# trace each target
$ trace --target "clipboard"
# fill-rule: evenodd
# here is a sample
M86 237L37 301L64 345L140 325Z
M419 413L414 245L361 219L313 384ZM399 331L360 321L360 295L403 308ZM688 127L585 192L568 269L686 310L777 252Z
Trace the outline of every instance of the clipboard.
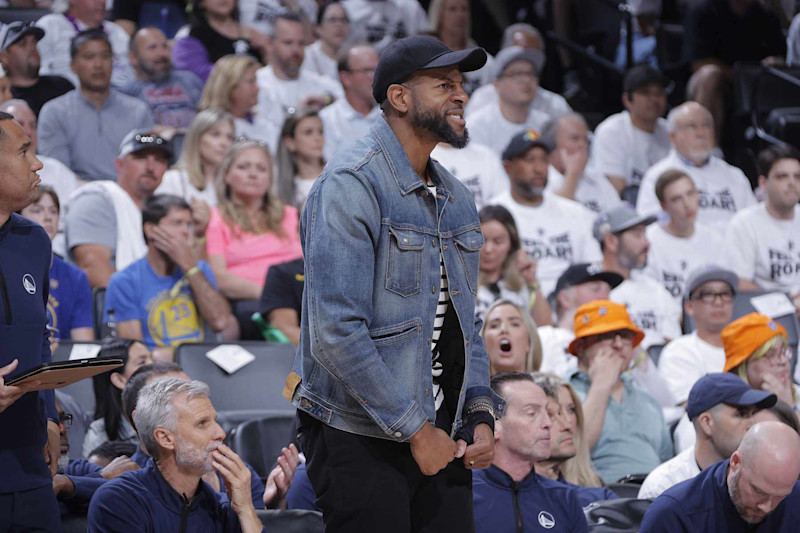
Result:
M4 384L8 386L13 385L22 385L38 380L42 382L34 390L53 389L63 387L84 379L121 367L124 363L122 358L114 357L87 359L45 363L31 369L20 375L7 379Z

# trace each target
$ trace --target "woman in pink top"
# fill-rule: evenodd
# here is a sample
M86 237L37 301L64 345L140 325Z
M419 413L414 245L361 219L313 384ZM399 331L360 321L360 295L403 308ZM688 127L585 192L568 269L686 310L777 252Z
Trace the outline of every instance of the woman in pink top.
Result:
M215 275L222 294L231 299L259 299L269 266L303 257L298 230L298 213L294 207L283 205L276 195L270 193L272 182L272 162L268 149L258 142L244 141L232 145L220 165L216 178L218 205L212 209L210 221L206 232L208 261Z

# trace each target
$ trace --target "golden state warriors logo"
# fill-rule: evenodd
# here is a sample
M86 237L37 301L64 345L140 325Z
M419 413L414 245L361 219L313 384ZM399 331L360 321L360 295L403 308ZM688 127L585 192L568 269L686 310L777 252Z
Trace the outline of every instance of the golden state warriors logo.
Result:
M148 305L148 311L147 325L151 336L157 345L162 346L174 347L187 342L199 342L204 340L204 323L190 294L181 292L171 298L168 290L164 290L155 297Z
M52 293L49 293L48 300L46 308L48 320L49 325L54 328L58 329L57 309L60 304L54 297Z

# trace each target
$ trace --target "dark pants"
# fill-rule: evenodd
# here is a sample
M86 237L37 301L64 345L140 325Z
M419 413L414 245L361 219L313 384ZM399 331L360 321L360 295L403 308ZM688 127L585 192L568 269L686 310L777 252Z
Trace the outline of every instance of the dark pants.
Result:
M472 475L457 458L435 476L424 476L413 458L408 444L356 435L335 429L298 410L298 436L301 448L306 456L308 475L317 498L316 503L322 511L327 532L377 532L386 533L474 531L472 492Z
M20 492L0 494L0 533L45 532L61 532L59 508L51 484L40 488Z

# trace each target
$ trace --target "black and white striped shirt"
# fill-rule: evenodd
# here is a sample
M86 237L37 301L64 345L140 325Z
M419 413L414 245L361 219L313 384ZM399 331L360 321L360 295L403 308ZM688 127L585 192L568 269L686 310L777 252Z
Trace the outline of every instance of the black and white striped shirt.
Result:
M438 411L442 404L444 399L444 395L439 383L439 379L443 371L443 366L440 361L440 357L438 345L445 317L450 301L447 276L442 254L440 249L439 253L440 261L440 288L434 323L434 327L431 341L432 361L432 379L436 410ZM431 192L435 197L436 193L435 186L428 186Z

